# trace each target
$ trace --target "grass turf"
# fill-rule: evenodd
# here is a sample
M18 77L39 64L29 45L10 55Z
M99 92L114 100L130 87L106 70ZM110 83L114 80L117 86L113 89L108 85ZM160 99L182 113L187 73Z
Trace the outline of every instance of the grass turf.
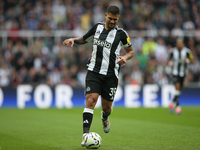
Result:
M95 109L93 121L90 131L98 132L102 138L102 145L99 149L106 150L165 150L163 149L179 150L200 149L200 107L182 107L183 113L180 115L170 114L168 108L139 108L135 109L115 108L111 116L110 115L111 129L107 135L103 131L100 116L100 109ZM43 109L45 110L30 108L24 109L2 108L0 111L0 149L3 150L78 150L87 149L81 147L82 129L82 116L83 108L65 109Z

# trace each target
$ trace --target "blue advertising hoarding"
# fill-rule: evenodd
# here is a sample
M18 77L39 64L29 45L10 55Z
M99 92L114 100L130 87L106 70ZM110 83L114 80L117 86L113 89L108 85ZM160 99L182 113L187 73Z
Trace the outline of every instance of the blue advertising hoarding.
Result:
M0 88L0 107L8 107L25 108L29 107L44 108L56 107L57 108L62 108L85 107L85 97L83 88L73 88L68 85L57 85L56 87L52 88L45 84L41 84L33 88L31 85L20 85L16 88L9 87L5 88ZM149 85L139 86L141 85L127 85L123 87L119 86L116 93L114 101L114 107L125 107L129 108L146 107L168 107L169 101L173 98L174 92L174 85L165 85L161 87L153 84ZM180 104L183 106L200 106L200 88L184 88L180 97ZM100 107L101 105L99 100L96 107Z

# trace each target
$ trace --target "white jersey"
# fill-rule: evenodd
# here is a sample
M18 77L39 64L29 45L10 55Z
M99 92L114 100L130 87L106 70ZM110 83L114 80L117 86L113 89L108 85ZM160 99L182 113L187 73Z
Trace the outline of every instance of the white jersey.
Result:
M187 71L187 64L185 60L187 59L191 60L193 57L190 49L189 49L185 47L181 49L183 50L179 51L175 46L170 52L169 58L173 63L172 73L174 76L178 76L183 77L186 75Z
M89 41L93 40L93 50L91 58L89 63L88 70L93 71L97 73L109 76L112 75L116 75L116 77L118 77L120 66L121 65L117 64L118 60L120 60L116 58L120 55L120 51L122 47L127 47L131 46L130 40L128 35L126 31L123 30L123 29L116 26L116 27L110 30L106 30L105 27L105 23L96 23L83 37L84 41Z

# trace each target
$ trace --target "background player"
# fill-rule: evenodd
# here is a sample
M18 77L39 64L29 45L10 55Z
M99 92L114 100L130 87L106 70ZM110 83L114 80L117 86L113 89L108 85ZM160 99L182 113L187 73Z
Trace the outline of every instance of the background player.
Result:
M174 113L174 109L176 108L176 113L179 114L181 113L181 108L179 105L179 97L183 88L185 76L187 75L187 68L188 64L192 62L193 56L190 49L189 49L185 47L183 42L182 39L178 39L176 42L176 47L175 47L170 51L169 60L169 64L172 68L173 82L175 86L175 95L172 102L170 102L169 106L171 114L172 113Z
M133 56L133 49L127 32L120 28L116 25L119 19L120 15L119 8L116 6L109 6L105 15L106 23L98 23L93 26L83 37L79 38L72 38L64 40L63 44L69 46L71 43L71 48L74 44L84 44L92 40L93 40L93 49L91 58L88 65L88 72L86 76L86 85L85 89L86 97L86 104L85 108L83 112L83 139L81 145L84 146L84 136L88 133L92 122L93 114L93 110L97 102L99 95L101 95L102 109L101 115L103 126L104 132L108 133L110 129L110 123L108 117L111 113L111 109L118 83L119 68L125 65L127 60ZM122 45L126 51L126 55L120 57L120 52Z

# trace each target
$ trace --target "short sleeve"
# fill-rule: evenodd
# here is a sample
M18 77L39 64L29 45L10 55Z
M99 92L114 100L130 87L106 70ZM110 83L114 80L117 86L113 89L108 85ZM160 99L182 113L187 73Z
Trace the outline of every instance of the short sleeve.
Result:
M90 42L93 38L98 24L95 24L83 37L84 40L88 42Z
M121 34L121 41L123 45L123 47L128 47L132 46L131 41L130 43L130 39L127 32L123 30L122 29L120 36Z

